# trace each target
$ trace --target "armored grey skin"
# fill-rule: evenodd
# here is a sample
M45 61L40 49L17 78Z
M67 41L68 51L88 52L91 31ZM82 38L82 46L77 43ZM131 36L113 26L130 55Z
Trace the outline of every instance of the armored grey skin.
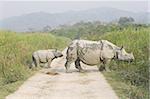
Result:
M48 67L50 68L51 66L50 65L53 59L60 57L61 57L64 55L61 53L62 52L57 50L51 49L47 50L41 50L35 51L32 55L32 61L33 59L32 67L29 68L32 68L33 66L38 67L42 64L44 64L48 63Z
M105 65L107 64L113 59L119 60L122 61L133 61L134 59L134 57L132 53L127 53L123 47L118 47L110 42L106 40L96 41L80 40L73 40L69 46L68 45L66 60L67 58L66 64L65 62L66 72L69 72L70 64L73 62L75 62L75 67L81 72L84 70L81 68L80 61L84 63L85 64L92 66L94 65L98 65L100 71L105 70L109 71L109 67Z

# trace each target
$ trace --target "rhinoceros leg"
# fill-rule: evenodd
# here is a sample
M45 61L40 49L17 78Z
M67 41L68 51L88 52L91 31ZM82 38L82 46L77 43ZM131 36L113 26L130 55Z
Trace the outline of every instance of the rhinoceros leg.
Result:
M49 59L48 62L48 68L51 68L51 59Z
M67 60L65 64L66 72L69 73L69 69L72 62Z
M32 56L33 62L32 66L39 67L40 62L38 56L34 55ZM33 64L34 64L34 65L33 66Z
M109 65L110 59L105 60L107 59L103 60L101 65L99 67L99 71L103 71L104 70L109 72L110 70L108 66L107 67L108 63Z
M84 71L81 66L80 63L80 59L78 58L75 62L75 66L79 71L80 72L84 72Z
M98 65L99 71L101 71L105 70L105 67L103 63Z
M35 64L36 67L39 67L40 66L40 62L39 59L36 59Z
M106 59L105 66L105 70L108 72L110 72L110 69L108 65L109 64L111 60L109 58L107 61Z

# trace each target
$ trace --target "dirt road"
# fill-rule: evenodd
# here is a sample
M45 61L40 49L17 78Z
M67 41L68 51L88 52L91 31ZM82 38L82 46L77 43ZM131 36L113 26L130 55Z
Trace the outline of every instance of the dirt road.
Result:
M15 92L6 97L6 99L119 99L115 93L107 82L104 77L98 70L96 66L87 66L83 64L82 63L82 67L87 71L84 73L79 73L77 69L74 68L74 64L72 64L71 69L72 73L66 73L65 70L64 66L65 60L65 54L64 57L57 59L52 62L52 68L50 69L44 69L30 78ZM48 72L53 74L45 74L48 73Z

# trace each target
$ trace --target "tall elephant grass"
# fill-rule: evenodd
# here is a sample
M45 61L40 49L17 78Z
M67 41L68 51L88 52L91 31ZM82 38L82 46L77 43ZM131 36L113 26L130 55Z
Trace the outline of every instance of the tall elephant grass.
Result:
M32 33L24 34L11 32L5 31L0 31L0 98L4 98L4 96L11 92L15 90L19 83L19 82L23 81L29 77L33 72L34 71L29 70L27 66L31 64L31 56L33 52L39 49L46 49L57 48L62 50L67 44L67 42L70 40L64 37L60 37L54 36L50 34L42 33ZM17 82L18 84L16 84Z
M104 73L104 74L108 80L109 81L110 81L115 90L119 93L120 99L148 99L148 97L149 89L148 91L149 85L148 81L149 79L149 38L149 34L150 28L141 28L127 27L122 30L118 31L111 32L104 35L100 37L92 38L91 36L91 39L96 40L100 39L104 39L108 40L113 43L121 47L123 45L127 52L133 52L135 58L134 62L130 63L120 62L114 62L116 61L111 62L110 67L112 71L111 73Z

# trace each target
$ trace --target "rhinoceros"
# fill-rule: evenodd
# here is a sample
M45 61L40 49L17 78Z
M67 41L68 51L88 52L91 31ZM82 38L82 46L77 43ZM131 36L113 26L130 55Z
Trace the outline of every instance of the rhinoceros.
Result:
M73 62L75 62L75 67L81 72L83 72L83 69L81 68L80 61L83 62L83 63L91 66L96 65L99 67L99 71L106 70L106 71L110 71L107 65L106 67L106 63L107 64L113 59L122 61L126 61L130 62L134 60L134 58L133 53L127 53L123 47L119 47L110 42L106 40L95 41L83 40L73 40L68 47L66 54L67 54L66 59L67 60L65 64L66 72L69 72L70 64Z
M32 57L33 62L31 67L30 68L34 67L32 66L38 67L42 64L47 64L48 62L48 66L50 69L51 66L50 65L53 59L54 60L56 58L61 57L64 55L61 53L62 52L54 49L49 49L47 50L40 50L33 52Z

